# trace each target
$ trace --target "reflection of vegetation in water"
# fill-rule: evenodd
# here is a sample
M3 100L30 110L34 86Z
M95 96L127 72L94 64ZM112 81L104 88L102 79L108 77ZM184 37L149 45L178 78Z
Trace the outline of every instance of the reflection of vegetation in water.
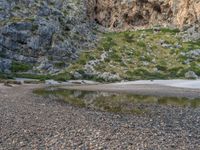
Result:
M179 98L159 98L157 102L158 104L167 105L173 105L186 107L187 106L195 108L200 107L200 99L195 99Z
M151 110L145 109L143 108L145 107L141 107L141 104L152 104L165 105L169 105L187 107L200 107L200 99L195 99L179 98L173 97L175 98L165 97L146 96L127 94L118 93L100 92L81 91L75 90L64 90L52 88L48 89L39 89L34 91L34 93L44 96L51 96L51 95L59 98L72 105L78 106L81 107L86 107L98 110L106 111L111 112L118 113L139 114L143 114L148 112Z
M55 90L54 88L50 89L52 88L48 89L49 90L45 89L40 89L34 90L34 93L40 95L45 96L49 96L51 95L59 98L60 99L61 99L70 104L81 107L85 107L85 105L84 100L83 102L80 98L76 98L76 97L72 95L72 91L66 90Z

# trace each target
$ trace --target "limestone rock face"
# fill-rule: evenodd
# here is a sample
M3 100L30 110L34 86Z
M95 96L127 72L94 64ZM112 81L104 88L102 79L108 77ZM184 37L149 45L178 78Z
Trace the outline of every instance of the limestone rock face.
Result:
M168 25L177 27L182 28L186 25L191 25L195 23L197 24L200 23L200 0L88 0L88 13L91 18L96 20L100 24L106 27L115 28L120 28L137 27L155 25Z
M9 70L11 67L11 60L7 59L0 59L0 72L7 73L11 72Z
M36 64L41 65L39 64L48 62L50 67L45 71L49 71L54 72L55 68L59 64L63 63L63 67L67 66L69 63L77 58L77 52L80 50L91 46L91 44L96 38L92 32L92 29L86 15L86 8L83 0L78 1L70 0L17 0L13 1L9 0L0 1L0 61L4 58L17 61L20 61L24 63Z

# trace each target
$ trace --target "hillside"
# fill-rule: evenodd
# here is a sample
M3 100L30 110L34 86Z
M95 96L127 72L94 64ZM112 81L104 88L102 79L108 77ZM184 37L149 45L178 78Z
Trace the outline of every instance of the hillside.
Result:
M82 53L78 61L69 66L68 71L72 71L75 78L80 78L93 79L101 81L127 80L148 79L162 79L187 78L197 78L197 76L200 76L200 41L184 41L181 37L181 33L178 29L171 30L173 29L160 28L159 31L151 29L145 30L131 31L121 32L105 33L99 43L97 48L87 52Z
M126 0L122 1L110 0L76 0L50 0L41 1L39 0L23 1L25 0L13 1L6 0L1 2L0 9L0 76L10 76L38 78L42 79L53 78L57 80L78 79L90 79L103 81L126 80L162 78L196 78L200 75L199 64L200 47L199 43L200 35L200 29L199 25L200 19L200 1L196 0L188 0L184 1L178 0L161 0L157 1L153 0Z

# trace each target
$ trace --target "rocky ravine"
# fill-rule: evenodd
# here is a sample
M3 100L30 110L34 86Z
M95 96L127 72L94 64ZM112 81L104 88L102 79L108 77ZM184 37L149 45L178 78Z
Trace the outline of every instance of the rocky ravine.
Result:
M93 32L97 22L101 26L108 28L121 29L146 27L145 28L157 25L182 28L187 28L191 25L193 26L191 32L189 32L191 39L196 39L200 38L200 30L198 25L200 20L200 0L184 0L186 1L176 0L125 0L121 1L115 0L65 0L47 0L43 1L39 0L23 0L13 1L5 0L0 2L0 72L10 73L10 69L15 62L28 64L30 69L42 74L49 73L56 73L65 68L73 61L79 58L77 54L80 50L90 48L96 40L98 36Z

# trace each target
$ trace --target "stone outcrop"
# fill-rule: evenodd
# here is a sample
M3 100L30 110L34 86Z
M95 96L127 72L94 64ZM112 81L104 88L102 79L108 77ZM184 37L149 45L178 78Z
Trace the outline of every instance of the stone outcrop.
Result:
M190 71L186 73L185 74L185 78L188 79L198 79L198 77L195 72L191 71Z
M106 27L113 28L124 28L141 27L145 27L153 25L160 25L173 26L177 27L182 28L188 25L193 25L194 23L199 24L200 22L200 0L89 0L88 7L88 13L90 18L96 20L97 23Z
M9 59L0 59L0 72L5 73L10 73L10 70L9 70L11 67L11 60Z
M70 0L18 0L12 1L8 0L0 1L0 57L1 61L4 58L34 65L39 66L39 71L53 73L60 70L60 68L65 67L72 61L77 58L77 52L84 48L90 47L92 42L96 39L95 35L92 32L92 28L87 20L86 9L85 5L83 0L78 1Z

